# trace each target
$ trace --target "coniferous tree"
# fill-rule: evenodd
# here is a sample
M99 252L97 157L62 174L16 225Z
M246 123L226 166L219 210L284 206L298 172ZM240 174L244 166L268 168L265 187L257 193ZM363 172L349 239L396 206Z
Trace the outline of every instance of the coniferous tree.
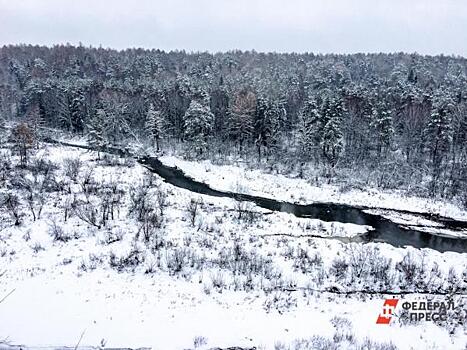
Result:
M441 174L443 163L446 159L452 140L453 132L451 123L453 107L453 101L449 96L445 96L439 91L434 100L433 107L427 127L426 132L428 147L431 156L432 170L433 168L431 191L432 195L435 195L438 190L439 178Z
M79 87L74 86L70 92L70 96L68 99L69 107L69 111L73 130L79 133L83 131L86 123L86 107L85 98L83 90Z
M330 164L331 168L334 168L340 156L344 146L343 141L343 136L341 128L341 124L344 110L340 99L330 98L325 98L321 112L321 118L322 131L320 144L321 144L322 153L326 161Z
M155 110L154 106L151 102L146 116L145 127L146 131L149 135L150 139L154 141L156 145L156 150L159 151L160 149L160 141L163 136L164 122L160 111Z
M195 100L192 100L189 107L184 116L184 136L185 140L192 142L195 151L198 156L202 155L207 150L207 140L213 128L214 117L208 106L202 104Z
M306 102L304 107L301 112L299 116L299 151L305 159L310 159L316 151L317 146L319 146L321 137L320 133L322 129L319 125L320 115L319 106L314 98L309 98Z
M254 127L255 139L255 144L257 148L258 156L259 160L261 160L261 150L264 146L268 154L278 147L281 134L281 123L285 118L285 111L283 107L276 102L274 102L264 98L258 98L255 116L255 123Z
M391 143L394 131L392 118L391 111L387 106L387 104L381 100L376 102L376 106L373 107L371 122L371 125L374 129L376 133L377 145L377 154L378 158L386 151L390 148Z
M93 116L90 120L87 126L88 132L87 136L89 144L98 152L98 156L100 157L100 153L107 144L105 133L105 125L107 117L104 109L100 107L96 109L96 110Z

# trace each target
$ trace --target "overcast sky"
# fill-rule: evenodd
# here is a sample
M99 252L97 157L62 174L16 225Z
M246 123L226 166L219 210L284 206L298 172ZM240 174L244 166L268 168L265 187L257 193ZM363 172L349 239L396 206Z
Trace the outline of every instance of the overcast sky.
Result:
M52 0L0 0L0 45L21 43L50 45L60 43L68 43L117 48L140 47L166 49L184 49L190 51L223 51L234 49L283 52L288 51L330 53L415 51L424 54L455 54L467 57L467 0L225 0Z

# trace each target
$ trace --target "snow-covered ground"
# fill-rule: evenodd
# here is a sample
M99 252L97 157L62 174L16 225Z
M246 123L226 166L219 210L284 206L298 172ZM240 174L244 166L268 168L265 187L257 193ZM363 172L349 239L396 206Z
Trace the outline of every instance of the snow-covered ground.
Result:
M81 337L80 346L151 347L155 349L178 349L238 346L262 349L288 349L312 339L315 345L301 348L328 348L326 341L341 343L340 348L355 348L370 338L375 349L378 343L391 343L399 349L464 349L467 343L466 325L422 323L406 325L396 319L389 325L376 325L375 321L382 308L385 295L360 293L347 295L340 292L389 290L395 292L417 290L416 284L435 292L466 289L467 276L467 253L439 252L428 249L397 248L381 243L361 244L317 237L349 237L365 232L367 228L356 225L332 223L300 218L284 213L272 213L248 203L240 206L235 200L198 195L165 183L140 165L112 158L111 162L97 160L96 154L66 147L44 146L34 158L53 161L57 165L56 180L65 189L45 193L45 202L40 219L33 221L29 211L26 190L15 187L12 177L41 181L41 172L35 178L29 170L12 169L4 172L8 180L2 180L0 191L2 195L14 190L20 197L21 225L15 226L8 209L0 208L0 300L11 292L0 304L0 341L37 346L75 346ZM307 201L334 197L323 189L315 189L304 181L244 170L239 167L216 167L207 163L196 163L165 157L164 162L177 165L194 177L222 189L242 189L289 200ZM159 220L146 237L144 231L150 221L138 219L130 210L132 203L130 193L138 193L139 188L146 194L147 207L154 210ZM64 209L73 198L89 204L97 211L100 228L89 224L75 214L64 220ZM113 219L100 223L104 193L116 183L123 196ZM463 217L464 213L449 206L445 209L414 199L413 206L400 204L413 210L435 210ZM66 159L81 159L82 167L74 181L64 170ZM417 272L411 284L398 264L412 260ZM404 296L402 301L426 300L427 296L415 293ZM360 200L354 195L342 194L337 201ZM85 195L82 190L90 168L93 172ZM455 305L465 302L465 298L456 296ZM385 276L384 281L376 279L376 274ZM434 296L436 300L445 301L444 296ZM386 269L371 270L379 264ZM165 197L164 204L159 199L162 193ZM397 206L396 198L388 201Z
M449 217L460 220L467 220L467 211L449 202L438 200L430 200L425 198L411 197L405 195L400 191L383 192L376 189L341 191L336 185L323 184L319 187L311 184L306 179L293 178L280 174L271 174L255 169L248 169L242 161L232 165L213 165L210 160L198 161L188 161L172 155L166 155L159 158L164 164L181 168L189 176L199 181L207 183L213 188L221 190L228 190L253 194L301 204L307 204L318 201L340 203L353 205L431 213Z
M281 296L252 292L223 291L206 295L199 284L180 280L175 280L163 275L121 274L101 269L78 276L72 265L58 270L39 273L36 277L22 276L8 278L6 286L2 283L1 292L13 286L15 291L0 308L0 331L14 344L33 344L37 346L64 345L75 346L84 331L81 345L96 346L103 344L109 347L151 347L155 349L193 349L195 338L206 338L206 348L237 346L250 347L255 346L259 349L272 349L279 343L288 344L297 339L307 339L315 335L333 338L336 329L330 324L333 317L342 317L351 321L356 339L368 337L378 342L392 343L400 349L464 349L467 336L460 334L451 337L447 330L428 322L421 326L381 325L375 324L376 317L382 308L382 297L367 298L363 300L335 296L327 293L303 296L301 292ZM263 305L277 296L294 305L290 310L279 312L275 310L267 312Z

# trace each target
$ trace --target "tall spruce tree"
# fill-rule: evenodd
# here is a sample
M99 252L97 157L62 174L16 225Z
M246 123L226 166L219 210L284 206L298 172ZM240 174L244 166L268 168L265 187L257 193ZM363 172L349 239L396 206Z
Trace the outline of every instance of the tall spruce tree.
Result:
M195 100L192 100L184 116L184 139L192 143L196 154L199 156L206 152L207 146L207 140L212 130L214 121L214 115L210 110L209 106L204 105Z
M160 149L160 141L163 136L164 126L164 122L160 111L155 110L154 106L151 102L146 116L145 127L146 131L151 140L156 143L156 150L159 151Z
M321 111L320 119L320 123L322 126L322 131L320 143L323 156L332 168L334 168L340 156L344 146L343 141L343 136L341 128L342 119L344 111L340 98L328 97L324 99Z
M390 148L390 147L394 132L392 116L392 112L388 107L384 100L380 100L375 103L372 110L371 126L375 130L376 134L377 146L376 145L378 158Z
M315 153L317 145L319 146L321 137L320 133L322 129L319 124L320 118L320 113L318 104L315 99L310 97L306 102L299 116L298 134L299 140L299 153L306 159L310 159Z
M88 143L98 152L98 156L100 159L100 153L107 144L105 132L105 128L106 122L107 117L104 109L100 107L96 109L94 114L90 120L87 126L88 133L87 134Z

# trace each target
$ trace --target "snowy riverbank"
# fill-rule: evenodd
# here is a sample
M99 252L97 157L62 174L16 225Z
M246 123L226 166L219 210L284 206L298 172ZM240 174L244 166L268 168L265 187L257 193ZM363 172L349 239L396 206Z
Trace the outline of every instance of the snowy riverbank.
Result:
M170 166L176 166L183 170L188 176L205 183L216 189L247 193L302 204L308 204L314 202L332 202L352 205L430 213L448 217L459 220L467 220L467 211L449 202L424 198L404 196L400 191L391 191L385 192L374 189L341 191L337 186L331 185L313 186L304 179L288 177L280 174L270 174L260 170L248 169L242 162L235 165L214 165L208 160L195 162L184 160L179 157L166 155L159 158L163 163Z

